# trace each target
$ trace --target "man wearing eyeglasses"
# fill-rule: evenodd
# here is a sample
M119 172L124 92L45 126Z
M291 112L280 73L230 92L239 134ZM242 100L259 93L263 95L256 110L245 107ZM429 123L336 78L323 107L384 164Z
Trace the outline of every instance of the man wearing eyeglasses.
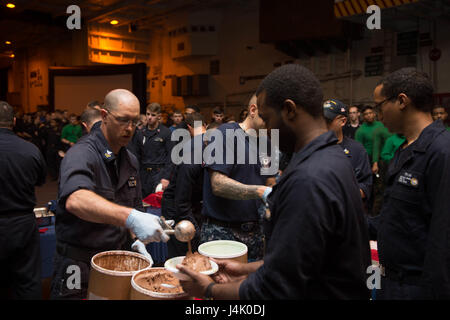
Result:
M413 68L403 68L389 75L380 81L374 91L374 99L380 110L380 118L391 133L402 134L406 140L398 149L389 166L386 178L386 191L377 229L378 253L382 267L381 290L379 295L380 299L450 299L450 134L439 120L434 123L431 115L434 89L429 77Z
M102 121L99 129L93 131L68 151L61 165L61 175L58 193L58 204L56 212L56 252L54 260L54 270L51 291L51 299L86 299L91 259L96 253L111 250L128 250L132 247L144 248L144 242L157 241L168 241L168 236L163 233L158 217L143 212L138 160L125 148L132 137L139 119L139 102L135 95L125 89L116 89L107 94L101 113ZM75 286L69 281L73 271L73 266L77 266L80 274L79 287ZM129 229L138 239L132 245ZM140 253L149 254L142 248Z

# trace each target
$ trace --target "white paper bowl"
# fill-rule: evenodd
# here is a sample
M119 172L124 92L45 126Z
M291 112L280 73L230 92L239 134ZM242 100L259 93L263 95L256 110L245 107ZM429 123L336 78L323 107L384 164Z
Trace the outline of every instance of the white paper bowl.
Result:
M175 257L170 259L165 262L164 267L167 270L173 273L176 278L180 280L189 280L190 278L189 276L179 271L176 267L176 265L181 264L185 256L178 256L180 257ZM210 260L209 261L211 265L211 269L209 270L199 272L206 275L211 275L217 272L218 270L218 266L214 261Z
M237 241L225 240L216 240L203 243L198 247L198 252L202 255L206 256L210 258L219 259L234 259L238 260L241 258L243 262L247 262L247 258L248 248L245 244Z

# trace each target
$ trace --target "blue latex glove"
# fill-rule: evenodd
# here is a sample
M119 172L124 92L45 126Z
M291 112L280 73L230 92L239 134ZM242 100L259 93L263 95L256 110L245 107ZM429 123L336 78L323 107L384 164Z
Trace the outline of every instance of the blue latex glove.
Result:
M155 215L138 211L138 210L133 209L127 219L125 224L127 228L131 230L136 236L140 240L145 244L152 242L159 242L161 241L166 242L169 240L169 236L163 232L163 230L159 222L159 218Z
M264 192L262 198L263 202L266 203L267 203L267 199L269 195L272 191L272 188L271 187L267 187Z
M150 260L150 264L149 267L152 267L154 262L151 256L148 252L144 243L139 240L136 240L131 246L132 250L133 250L143 255L149 259Z

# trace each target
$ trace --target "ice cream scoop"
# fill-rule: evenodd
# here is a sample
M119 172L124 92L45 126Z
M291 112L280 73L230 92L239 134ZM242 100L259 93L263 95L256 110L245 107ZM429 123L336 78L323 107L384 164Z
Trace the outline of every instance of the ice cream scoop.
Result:
M186 220L183 220L176 224L173 230L171 227L165 228L163 228L165 233L169 235L175 235L176 239L179 241L184 242L188 242L194 238L196 232L195 227L190 221Z

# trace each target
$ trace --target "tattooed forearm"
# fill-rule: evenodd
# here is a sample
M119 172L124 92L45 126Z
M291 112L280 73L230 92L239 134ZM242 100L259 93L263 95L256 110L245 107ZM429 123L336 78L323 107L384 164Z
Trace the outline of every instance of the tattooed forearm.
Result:
M258 191L261 187L257 185L246 185L234 180L219 172L214 171L210 171L212 190L214 195L229 199L236 200L245 200L256 199L260 198Z

